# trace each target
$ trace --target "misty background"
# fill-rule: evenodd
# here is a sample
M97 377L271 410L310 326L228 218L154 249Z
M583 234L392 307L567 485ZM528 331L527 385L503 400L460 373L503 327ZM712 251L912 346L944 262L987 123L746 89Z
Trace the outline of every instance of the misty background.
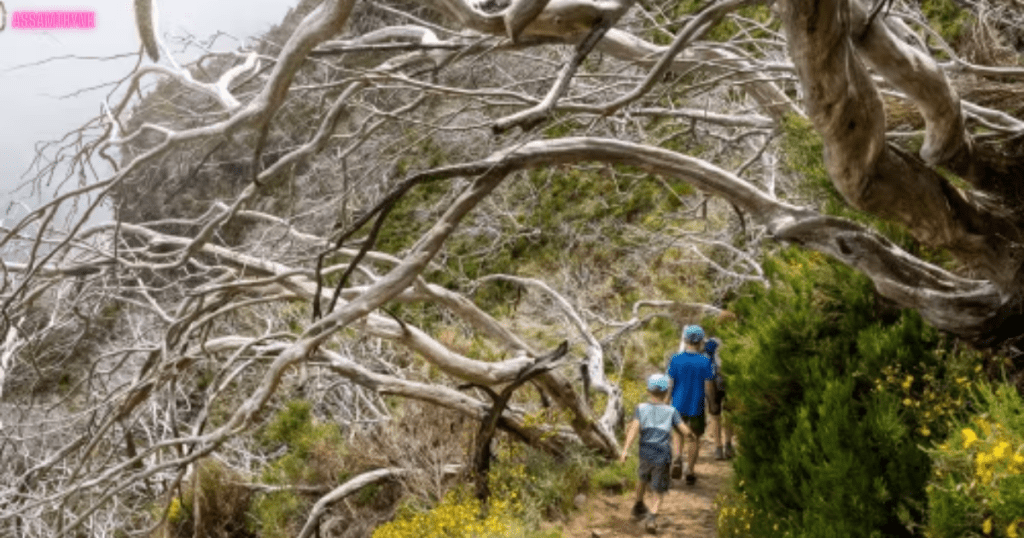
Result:
M140 43L135 26L131 0L87 0L83 3L64 4L32 0L5 0L7 23L0 33L0 217L6 227L51 198L57 185L66 176L66 168L59 169L51 186L36 190L21 186L34 176L37 168L31 166L40 142L57 140L99 114L101 102L110 94L114 83L129 74L138 59ZM249 38L262 34L281 21L287 12L299 0L262 0L258 2L195 0L164 0L157 3L159 11L158 31L180 65L192 61L205 52L196 46L185 47L176 37L192 36L203 43L219 31L229 35L218 37L211 48L215 51L235 51ZM96 28L92 29L30 30L10 28L11 12L32 10L95 11ZM153 87L158 78L148 74L143 80L143 91ZM109 167L99 168L102 160L96 159L97 173L109 174ZM90 220L106 220L111 214L106 211ZM113 104L124 92L120 89L109 101ZM77 179L60 190L70 190ZM54 148L46 152L48 158L53 156ZM160 62L169 65L165 57Z

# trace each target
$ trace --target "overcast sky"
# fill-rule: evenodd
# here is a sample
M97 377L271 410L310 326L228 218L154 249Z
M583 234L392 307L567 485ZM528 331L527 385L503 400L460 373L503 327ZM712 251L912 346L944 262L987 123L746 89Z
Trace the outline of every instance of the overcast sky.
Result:
M74 3L46 2L38 0L3 0L7 15L6 28L0 32L0 217L5 217L11 199L19 199L33 207L39 205L40 197L28 198L12 194L32 161L35 142L54 139L83 124L100 111L99 104L111 89L107 87L70 97L63 97L80 90L120 79L131 70L135 57L103 62L97 58L121 54L134 54L140 47L130 0L86 0ZM179 62L195 59L195 51L179 54L171 36L189 34L204 39L221 30L242 40L262 33L282 20L289 7L297 4L298 0L163 0L158 2L160 34L174 51ZM83 30L37 30L15 29L11 27L11 12L32 10L90 11L95 13L95 28ZM222 38L214 46L215 50L234 50L240 42ZM37 66L18 67L42 60L70 55L80 58L61 59ZM20 209L10 215L23 214Z

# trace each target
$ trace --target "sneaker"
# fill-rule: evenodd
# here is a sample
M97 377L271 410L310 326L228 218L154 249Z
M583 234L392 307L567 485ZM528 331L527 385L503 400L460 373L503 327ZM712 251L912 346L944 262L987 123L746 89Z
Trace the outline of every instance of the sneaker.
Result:
M691 473L692 474L687 474L685 478L685 482L686 484L691 486L695 485L697 479L696 475Z
M632 510L632 515L635 519L639 520L649 515L648 509L642 501L637 501Z
M722 460L726 459L726 458L723 453L723 449L721 446L717 446L715 450L714 455L714 459L717 460Z
M657 523L655 514L649 514L645 521L645 529L647 533L654 534L657 532Z
M671 474L671 479L678 479L682 478L683 474L683 464L681 459L675 459L672 465Z
M734 457L734 452L733 448L731 444L727 444L725 445L724 456L725 458L730 459Z

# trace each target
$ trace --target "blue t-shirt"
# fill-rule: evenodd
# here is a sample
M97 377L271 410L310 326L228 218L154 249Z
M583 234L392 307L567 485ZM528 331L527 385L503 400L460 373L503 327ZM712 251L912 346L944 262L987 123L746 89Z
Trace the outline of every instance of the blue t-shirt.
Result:
M673 380L672 395L672 404L681 416L698 416L702 414L705 396L704 385L704 380L714 379L715 373L715 365L706 355L687 352L680 352L672 357L666 374Z
M641 403L637 406L634 417L640 423L640 442L639 457L655 465L667 465L671 460L671 430L680 424L682 420L675 408L666 404Z

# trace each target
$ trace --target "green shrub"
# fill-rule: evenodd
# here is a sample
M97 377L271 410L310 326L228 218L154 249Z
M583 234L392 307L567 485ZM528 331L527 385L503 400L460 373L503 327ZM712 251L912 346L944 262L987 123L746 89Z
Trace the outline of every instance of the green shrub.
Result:
M718 526L722 536L915 536L925 520L925 487L930 467L929 455L922 449L943 431L951 412L939 412L925 394L934 393L933 401L957 401L964 389L953 375L973 366L974 355L939 352L945 341L914 312L896 310L877 299L868 278L818 254L790 249L764 264L773 286L767 290L754 286L730 307L742 322L721 328L728 353L722 365L729 380L740 451L735 461L736 496L726 499Z
M930 509L927 536L938 538L972 536L991 536L1015 538L1024 533L1024 400L1010 385L1000 385L995 390L985 385L977 387L981 412L969 421L959 421L948 440L931 451L935 462L933 475L927 487Z
M608 463L600 466L591 474L591 485L593 489L608 490L619 493L635 490L637 479L638 457L634 446L633 449L624 464L616 463Z
M968 28L972 20L970 11L959 6L955 0L929 0L921 3L921 9L931 26L935 30L949 43L956 43Z
M499 456L499 463L491 470L491 490L496 498L511 499L518 503L517 512L523 520L532 527L536 527L542 519L556 519L569 514L573 508L573 500L576 495L587 490L590 484L590 474L598 459L588 453L571 450L561 458L517 444L505 448Z
M287 403L268 425L261 436L264 443L272 446L287 445L287 452L267 465L262 472L262 480L267 484L316 486L333 487L343 482L352 474L351 465L343 439L337 425L329 423L316 423L313 418L310 402L302 400L295 400ZM304 516L312 501L292 491L285 490L261 494L256 499L253 508L256 523L260 536L265 538L294 536L304 522Z
M207 458L198 461L189 477L181 484L181 495L173 498L167 510L167 521L154 535L163 538L184 538L199 535L214 538L247 538L253 536L249 531L248 516L252 496L250 490L242 484L246 481L241 475L216 460ZM155 517L162 517L162 509Z

